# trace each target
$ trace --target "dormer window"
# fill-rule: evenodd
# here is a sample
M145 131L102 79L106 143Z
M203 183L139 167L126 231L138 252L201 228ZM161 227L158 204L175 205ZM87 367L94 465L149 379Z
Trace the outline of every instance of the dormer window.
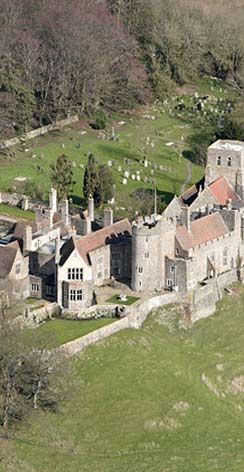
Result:
M221 166L221 158L222 157L218 156L217 161L217 166Z
M231 167L232 163L232 158L230 157L228 157L227 162L228 167Z

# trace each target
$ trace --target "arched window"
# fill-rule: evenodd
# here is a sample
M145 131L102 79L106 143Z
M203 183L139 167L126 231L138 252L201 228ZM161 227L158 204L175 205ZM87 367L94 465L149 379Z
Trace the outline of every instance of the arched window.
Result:
M231 167L232 163L232 158L230 157L228 157L227 162L228 167Z
M217 161L217 166L221 166L221 158L222 157L218 156Z

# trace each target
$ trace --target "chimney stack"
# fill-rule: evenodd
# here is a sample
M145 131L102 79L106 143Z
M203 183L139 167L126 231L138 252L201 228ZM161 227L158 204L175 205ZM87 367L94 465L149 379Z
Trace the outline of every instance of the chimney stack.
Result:
M24 228L24 236L23 247L24 251L31 251L32 249L32 227L29 225Z
M64 222L66 226L69 226L69 203L67 199L66 199L61 202L61 215Z
M113 223L113 210L110 208L104 210L104 220L103 218L104 227L111 226Z
M92 196L90 195L89 199L88 200L88 215L92 223L94 220L94 200Z
M232 208L232 200L233 199L229 198L226 203L227 209L227 210L231 210Z
M191 229L190 222L191 224L191 218L190 220L191 215L190 208L187 206L182 208L182 222L186 227L189 232Z
M58 237L55 241L55 264L59 264L60 260L60 238Z
M56 188L53 188L53 186L50 190L49 197L49 207L54 213L57 212L57 192Z

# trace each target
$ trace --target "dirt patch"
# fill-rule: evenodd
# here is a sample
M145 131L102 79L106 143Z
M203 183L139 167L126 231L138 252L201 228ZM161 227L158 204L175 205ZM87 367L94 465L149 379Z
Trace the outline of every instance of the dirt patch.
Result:
M244 376L238 376L240 377L235 377L231 382L228 390L234 395L238 395L242 393L244 393Z
M174 404L172 408L176 411L182 413L186 412L190 407L188 402L184 401L180 401L175 404Z
M166 416L162 419L147 420L144 425L145 430L155 431L159 431L164 429L170 431L176 430L182 426L180 422L174 419L167 416Z
M216 367L217 370L221 372L224 371L224 365L222 364L217 364Z

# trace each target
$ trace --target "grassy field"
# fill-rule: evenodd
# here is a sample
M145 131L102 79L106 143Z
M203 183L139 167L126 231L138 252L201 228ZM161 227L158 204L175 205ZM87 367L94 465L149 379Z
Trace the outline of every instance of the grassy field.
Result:
M0 464L0 471L27 472L179 472L243 472L244 454L244 314L243 310L244 292L242 287L239 292L225 298L219 305L215 316L197 323L193 328L185 329L179 325L179 314L174 306L165 308L150 317L142 330L127 330L117 334L99 344L90 347L71 362L72 375L69 379L67 399L61 404L58 414L37 414L20 427L12 441L2 441L1 456L5 450L6 457Z
M188 167L189 161L181 156L182 151L189 149L189 141L207 130L207 118L202 114L197 115L187 110L180 112L175 108L181 98L176 95L163 104L156 104L128 115L111 119L106 131L106 136L103 140L103 132L92 130L87 124L83 123L59 132L54 132L27 143L25 149L23 145L16 146L15 153L9 159L4 156L0 157L0 190L9 190L24 191L24 183L15 181L16 177L25 177L28 182L34 182L47 193L50 183L50 165L60 154L64 153L73 161L75 178L76 182L72 196L74 203L79 203L82 196L82 185L84 169L87 161L87 154L92 151L101 163L107 164L111 159L113 172L116 184L116 203L127 209L129 202L128 196L137 189L142 188L152 189L156 184L163 200L168 203L175 194L179 194L185 181L188 186L203 175L203 168L193 164L190 177ZM195 90L200 94L210 93L209 110L215 113L216 106L221 115L221 101L237 98L237 94L230 88L218 81L199 81L199 82L188 91L182 90L185 94L182 98L187 106L192 104ZM143 145L151 165L145 168L142 163L143 155L142 151ZM130 174L127 185L122 184L124 170L129 170ZM112 131L113 126L119 141L112 141L107 138ZM135 174L140 171L141 181L133 181L130 175ZM124 163L127 158L128 164Z
M9 216L13 218L20 219L30 220L34 220L35 216L35 213L31 211L25 211L19 208L10 206L5 204L0 204L0 214L3 215Z
M36 346L42 344L45 348L50 349L54 348L85 335L93 331L109 324L115 320L111 319L100 318L102 319L77 321L69 320L55 320L49 321L34 329L26 329L23 333L23 342Z

